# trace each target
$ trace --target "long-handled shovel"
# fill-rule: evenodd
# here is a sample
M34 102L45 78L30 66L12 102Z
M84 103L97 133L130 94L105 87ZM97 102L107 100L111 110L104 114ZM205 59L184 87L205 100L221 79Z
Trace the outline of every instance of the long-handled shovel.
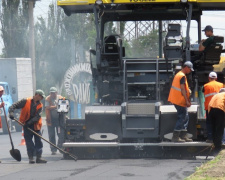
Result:
M63 153L68 155L76 161L77 161L77 157L71 154L70 153L63 150L54 144L50 142L40 135L28 127L27 128L27 129L42 139L51 145L56 148ZM14 120L22 126L24 127L24 124L19 121L18 120L14 118Z
M6 113L4 105L3 108L6 124L8 129L8 133L9 135L12 148L10 151L11 156L16 160L19 161L21 161L21 154L19 150L18 149L14 149L14 146L12 140L11 133L9 127L7 118ZM3 101L2 96L1 98L2 103Z

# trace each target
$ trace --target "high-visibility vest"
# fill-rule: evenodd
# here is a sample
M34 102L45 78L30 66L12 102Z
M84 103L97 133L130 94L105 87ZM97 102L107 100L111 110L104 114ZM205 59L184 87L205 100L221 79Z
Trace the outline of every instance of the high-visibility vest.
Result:
M24 124L25 124L25 123L30 117L31 104L32 98L27 98L27 100L25 106L22 108L19 121ZM40 130L42 126L42 119L40 116L40 120L39 118L38 122L34 123L34 129L36 130ZM43 104L41 103L39 104L38 104L36 108L36 112L35 115L39 109L43 107Z
M45 109L46 115L46 123L49 127L50 126L52 125L51 118L51 113L49 109ZM50 95L46 97L46 101L50 102L49 103L49 106L53 106L53 105L51 101ZM62 99L63 97L61 95L57 95L57 99Z
M216 108L220 109L225 112L225 92L220 92L222 93L219 93L213 96L209 103L208 110L209 112L211 108Z
M185 88L187 95L188 100L190 96L190 94L189 89L187 81L185 74L181 71L179 71L175 76L173 80L172 87L171 87L168 99L168 101L172 103L173 104L178 105L184 107L186 107L187 106L186 101L184 97L181 92L181 86L180 81L182 77L185 77Z
M208 106L210 101L214 95L218 93L221 88L223 88L224 85L222 83L215 81L210 81L210 82L204 85L204 94L205 100L204 104L205 106L205 110L208 110Z

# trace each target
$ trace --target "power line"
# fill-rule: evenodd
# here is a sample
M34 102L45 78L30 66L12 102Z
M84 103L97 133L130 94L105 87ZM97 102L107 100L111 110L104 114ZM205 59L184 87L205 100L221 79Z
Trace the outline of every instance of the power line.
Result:
M43 13L44 14L48 14L48 12L46 13L41 7L37 5L37 6Z

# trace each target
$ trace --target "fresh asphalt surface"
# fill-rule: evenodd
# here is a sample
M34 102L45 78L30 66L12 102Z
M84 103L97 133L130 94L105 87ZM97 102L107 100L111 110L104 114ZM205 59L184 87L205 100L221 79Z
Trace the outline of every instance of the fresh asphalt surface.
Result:
M49 162L46 164L29 164L26 152L26 146L20 146L22 134L21 132L12 132L12 137L15 149L18 149L21 153L22 161L18 162L12 158L9 152L12 148L10 143L8 134L4 135L0 133L0 159L3 163L0 163L0 180L4 179L7 180L38 180L43 179L50 180L68 180L72 179L85 180L122 180L145 180L149 179L156 180L181 180L193 173L195 169L205 162L205 156L196 160L159 159L125 159L81 160L73 161L75 160L62 160L63 156L58 151L56 156L51 155L49 144L43 141L44 148L43 149L43 157ZM43 127L43 137L47 139L48 134L46 126L45 124Z

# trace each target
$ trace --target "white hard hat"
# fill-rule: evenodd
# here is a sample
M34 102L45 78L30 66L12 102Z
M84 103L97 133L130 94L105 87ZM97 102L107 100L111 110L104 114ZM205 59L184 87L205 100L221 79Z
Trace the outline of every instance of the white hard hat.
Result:
M4 91L4 90L3 86L0 86L0 91Z
M219 92L219 93L224 92L225 92L225 88L221 88Z
M217 73L215 72L210 72L209 75L210 78L217 78Z

